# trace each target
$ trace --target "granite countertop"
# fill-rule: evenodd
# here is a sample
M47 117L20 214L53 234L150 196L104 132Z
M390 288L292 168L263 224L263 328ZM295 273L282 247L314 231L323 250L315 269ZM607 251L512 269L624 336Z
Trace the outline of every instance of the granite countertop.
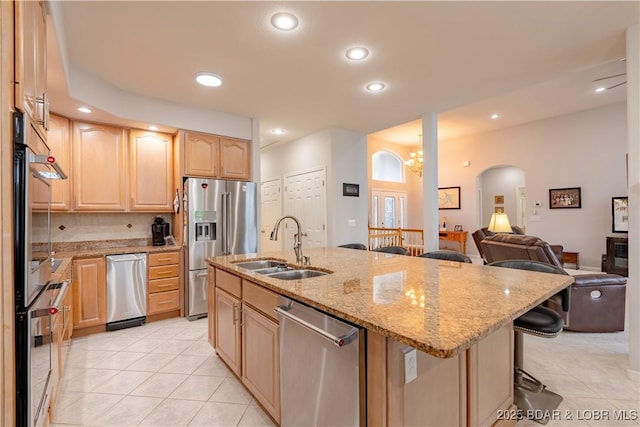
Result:
M509 269L342 248L305 248L304 254L310 256L312 268L332 270L333 274L299 280L280 280L238 267L234 263L240 260L274 258L295 264L293 251L223 256L208 258L210 264L262 285L267 288L368 329L392 338L437 357L449 358L465 350L481 339L574 282L573 277Z

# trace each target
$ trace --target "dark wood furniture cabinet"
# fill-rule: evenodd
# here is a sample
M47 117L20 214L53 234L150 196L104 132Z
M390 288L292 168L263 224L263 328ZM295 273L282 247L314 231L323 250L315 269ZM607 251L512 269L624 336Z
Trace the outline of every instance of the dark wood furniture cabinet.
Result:
M604 264L604 268L605 272L624 276L628 276L628 237L607 237L607 246L606 256Z

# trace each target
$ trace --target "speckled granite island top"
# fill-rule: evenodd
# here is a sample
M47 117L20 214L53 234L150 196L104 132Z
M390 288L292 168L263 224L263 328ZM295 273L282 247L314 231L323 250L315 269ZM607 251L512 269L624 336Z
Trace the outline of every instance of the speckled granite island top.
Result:
M441 358L452 357L572 283L574 278L566 276L492 267L342 248L317 248L303 251L311 260L312 268L332 270L333 274L299 280L280 280L235 266L238 260L276 258L295 265L294 251L222 256L207 259L211 264L262 285L276 292Z

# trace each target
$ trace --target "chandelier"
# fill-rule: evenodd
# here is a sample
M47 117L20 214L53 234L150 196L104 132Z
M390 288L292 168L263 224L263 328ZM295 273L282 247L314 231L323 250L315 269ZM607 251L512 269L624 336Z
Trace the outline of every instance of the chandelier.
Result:
M420 177L424 176L423 175L423 166L424 162L423 157L423 150L416 151L418 152L413 152L409 154L410 158L404 162L407 167L413 172ZM420 141L420 146L422 146L422 134L419 135Z

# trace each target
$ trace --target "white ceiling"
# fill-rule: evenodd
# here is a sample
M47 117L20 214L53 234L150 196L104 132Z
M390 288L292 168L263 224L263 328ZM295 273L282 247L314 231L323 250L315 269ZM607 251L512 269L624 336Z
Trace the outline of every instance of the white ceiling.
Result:
M422 113L438 112L440 139L505 127L625 100L626 84L596 95L594 78L625 72L625 29L640 21L640 1L390 2L357 2L77 1L49 2L48 7L55 15L57 40L50 36L48 86L52 111L72 117L81 117L76 108L90 99L72 99L75 70L113 88L113 92L261 120L261 146L288 141L331 127L350 129L392 142L417 144ZM297 30L289 33L276 32L268 23L272 14L279 11L294 12L301 22ZM91 120L142 127L135 117L120 117L119 111L96 110ZM224 84L218 88L204 88L194 83L194 73L207 70L223 76ZM355 45L365 45L372 53L366 61L355 64L344 59L344 50ZM387 83L386 91L374 95L364 92L364 85L377 79ZM268 131L276 126L288 129L286 136L274 136ZM487 118L495 111L502 116L497 121ZM154 123L172 130L174 123ZM623 76L604 83L625 81Z

